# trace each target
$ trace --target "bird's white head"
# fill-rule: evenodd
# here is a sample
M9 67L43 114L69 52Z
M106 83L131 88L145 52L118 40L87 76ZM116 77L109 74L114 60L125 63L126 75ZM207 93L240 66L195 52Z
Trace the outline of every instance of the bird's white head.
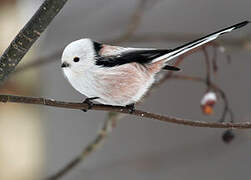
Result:
M93 41L90 39L81 39L76 41L75 41L66 46L66 47L63 52L62 57L62 64L61 66L63 70L66 75L69 73L80 73L85 71L95 66L95 57L96 53L94 48Z

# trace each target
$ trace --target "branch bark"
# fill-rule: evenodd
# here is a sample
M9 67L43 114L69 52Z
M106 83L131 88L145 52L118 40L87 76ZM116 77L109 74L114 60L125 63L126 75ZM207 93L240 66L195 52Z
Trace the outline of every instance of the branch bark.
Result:
M28 51L34 43L40 36L41 34L51 22L63 7L67 1L68 0L45 0L43 4L42 4L34 15L24 27L17 35L6 50L0 58L0 83L3 83L4 79L14 70L17 65Z
M224 122L220 123L216 122L194 121L190 120L173 117L169 116L165 116L149 112L147 112L140 110L135 110L132 114L129 109L125 107L98 104L94 104L91 110L105 111L122 113L125 114L130 114L135 116L148 118L161 121L163 122L167 122L171 123L178 124L195 127L221 128L230 128L243 129L247 129L251 128L251 123L249 122L238 123ZM6 103L9 102L21 103L30 104L34 104L60 108L77 109L81 110L84 109L88 109L88 104L84 103L78 103L70 102L58 101L51 99L42 98L34 97L16 96L12 95L0 95L0 102Z

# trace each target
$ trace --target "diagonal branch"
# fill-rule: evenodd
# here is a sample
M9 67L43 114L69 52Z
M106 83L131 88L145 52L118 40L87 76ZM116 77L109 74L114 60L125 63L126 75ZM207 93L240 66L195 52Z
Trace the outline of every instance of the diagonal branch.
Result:
M122 113L125 114L129 114L140 117L145 117L151 119L158 120L163 122L167 122L177 124L196 127L220 128L230 128L243 129L247 129L251 128L251 123L249 122L238 123L224 122L220 123L218 122L214 122L196 121L167 116L157 114L140 110L136 110L132 113L129 108L119 106L115 106L98 104L94 104L91 110L105 111ZM12 95L0 95L0 102L6 103L9 102L21 103L30 104L34 104L47 106L54 107L72 109L77 109L81 110L84 109L88 109L88 104L84 103L78 103L70 102L58 101L51 99L42 98L34 97L16 96Z
M63 7L67 1L68 0L45 0L43 4L42 4L34 15L24 27L17 35L3 54L0 58L0 83L3 83L4 79L14 70L17 65L28 51L34 43L40 36L41 34L51 22Z

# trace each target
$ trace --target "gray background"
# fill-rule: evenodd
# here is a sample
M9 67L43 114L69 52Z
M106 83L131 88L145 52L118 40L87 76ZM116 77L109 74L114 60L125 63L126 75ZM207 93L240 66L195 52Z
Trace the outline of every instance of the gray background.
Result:
M62 179L69 180L117 179L121 180L132 179L142 180L163 179L177 180L181 179L192 180L250 179L251 147L250 131L236 131L236 138L231 144L227 145L222 142L221 137L223 130L219 129L197 128L171 124L132 116L128 116L119 121L118 126L99 150L93 154L82 164ZM44 55L63 47L73 40L88 37L101 41L117 37L124 32L129 22L130 17L139 2L135 0L70 0L62 11L54 20L47 32L43 37L44 42L35 44L41 49L40 55ZM251 5L251 0L212 0L208 1L194 0L160 0L154 7L146 11L142 22L136 34L166 32L205 34L244 20L251 19L250 9ZM54 173L81 152L83 147L95 137L97 131L104 119L106 113L93 111L86 113L72 110L38 107L42 111L46 158L43 176ZM205 117L201 112L199 102L205 91L205 86L199 83L172 80L166 83L152 93L150 97L141 105L136 108L158 113L196 120L216 121L223 107L220 102L216 106L215 116ZM237 121L250 121L251 114L250 109L251 104L250 93L250 52L243 50L229 50L233 62L229 66L224 55L219 53L219 62L220 70L213 80L226 91ZM41 96L70 101L82 101L84 97L73 89L61 73L60 64L60 59L54 63L40 68L40 82L38 86ZM182 73L186 74L204 76L203 54L199 52L188 57L182 65ZM152 47L171 48L183 42L160 42L132 43L128 42L122 45ZM238 38L251 33L251 25L224 37L225 38ZM213 50L208 48L211 56Z

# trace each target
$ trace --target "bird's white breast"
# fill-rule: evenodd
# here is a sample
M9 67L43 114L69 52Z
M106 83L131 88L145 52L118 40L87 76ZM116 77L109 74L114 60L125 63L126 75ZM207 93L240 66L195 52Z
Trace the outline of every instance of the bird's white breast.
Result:
M100 68L86 70L85 72L79 73L72 72L71 70L65 70L64 72L67 78L71 84L75 89L89 98L94 97L100 97L95 101L97 101L103 104L116 105L124 106L129 104L134 103L141 99L141 98L152 84L154 80L154 75L149 74L147 70L143 66L136 63L125 64L125 65L108 68Z

